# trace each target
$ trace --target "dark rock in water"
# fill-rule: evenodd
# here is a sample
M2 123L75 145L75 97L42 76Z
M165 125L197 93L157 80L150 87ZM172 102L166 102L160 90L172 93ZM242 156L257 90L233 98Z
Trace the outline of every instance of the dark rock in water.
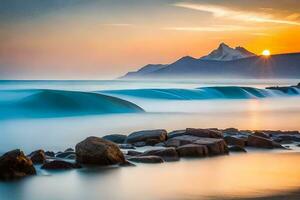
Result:
M153 146L160 147L165 147L165 143L163 142L161 142L156 144Z
M76 148L76 159L78 163L87 164L106 165L121 164L125 162L125 159L123 154L117 145L114 143L101 138L95 137L89 137L84 140L76 145L75 150Z
M60 153L56 154L56 157L59 158L66 158L72 155L75 156L76 156L75 152L62 152L64 153Z
M131 144L119 144L119 148L122 149L135 149L135 147Z
M283 143L286 142L300 142L300 134L277 134L279 135L275 135L271 138L275 138L273 139L277 142Z
M136 156L144 154L141 152L129 150L127 153L127 155L132 156Z
M69 148L64 151L65 152L74 152L74 149L73 148Z
M247 152L243 147L239 146L230 146L228 147L229 151L234 152Z
M186 130L174 130L176 131L172 131L168 133L168 139L174 138L175 137L182 136L186 134Z
M44 164L41 168L44 169L50 170L67 169L71 169L80 168L82 167L78 164L76 164L60 160L54 160L49 162L48 162Z
M221 131L213 129L201 129L187 128L186 131L186 135L196 136L197 137L214 138L223 138L223 135Z
M162 163L164 162L162 158L158 156L139 156L137 157L132 157L128 159L129 161L141 163Z
M273 141L273 140L257 136L251 135L248 138L247 145L252 147L263 148L271 148L269 149L276 148L285 148L283 147L279 144L278 143Z
M55 153L52 151L46 151L45 154L46 156L51 157L55 157Z
M269 135L261 131L256 131L255 130L254 135L257 136L265 138L270 139Z
M125 167L136 166L136 165L132 163L127 160L125 160L125 162L119 165Z
M153 146L157 144L158 143L160 143L160 140L156 139L147 139L145 143L146 143L146 146Z
M136 147L141 147L146 146L146 142L144 142L140 141L142 142L137 142L132 145Z
M76 159L76 154L71 154L67 156L66 155L65 159L69 159L74 160Z
M145 142L148 140L152 139L156 139L159 142L164 142L167 138L167 131L163 129L159 129L155 130L147 130L134 132L129 135L126 140L126 143L130 143Z
M180 136L174 137L166 141L166 146L169 147L178 147L183 145L190 144L194 142L199 139L200 139L199 137L188 135L182 135L184 136Z
M115 143L120 144L124 143L127 137L126 135L118 134L109 134L111 135L107 135L103 137L103 139L108 140Z
M194 142L196 144L203 145L207 146L209 154L210 155L217 155L228 154L228 148L225 141L223 139L211 138L201 138Z
M232 135L234 135L239 134L239 130L235 128L228 128L221 131L225 134Z
M243 141L243 139L231 136L225 136L224 139L228 146L229 145L233 145L237 146L244 147L246 143L244 139Z
M160 149L155 150L151 150L147 151L140 155L143 156L157 156L162 157L164 161L178 161L179 159L179 157L177 151L176 152L175 148L171 147L170 148Z
M6 153L0 157L0 180L11 180L21 178L30 175L35 175L36 171L31 160L25 156L23 152L21 150L17 149Z
M203 145L191 144L186 144L188 145L184 145L177 148L176 150L178 153L180 157L204 157L208 155L208 149L207 147Z
M44 150L39 150L32 152L29 156L29 157L34 164L43 164L45 162L46 158L46 156Z

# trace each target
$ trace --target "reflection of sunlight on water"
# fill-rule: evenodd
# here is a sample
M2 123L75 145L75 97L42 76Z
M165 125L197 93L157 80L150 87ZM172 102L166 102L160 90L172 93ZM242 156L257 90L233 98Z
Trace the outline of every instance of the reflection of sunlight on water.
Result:
M249 109L246 109L248 113L248 121L247 123L249 127L249 129L254 130L255 130L259 129L260 125L259 125L261 121L260 119L260 115L258 111L261 103L257 100L250 100L249 102L248 100L248 105Z
M299 153L273 153L255 152L257 153L239 154L233 154L229 156L224 156L202 159L183 159L179 162L175 162L160 164L140 164L136 167L101 169L82 169L74 171L62 172L52 172L52 176L39 176L30 178L23 181L14 183L11 185L0 185L0 193L5 199L9 196L13 200L40 200L42 196L44 200L63 199L69 199L78 200L87 199L91 200L102 199L144 200L163 199L169 200L184 199L202 199L205 197L229 197L240 196L249 197L274 194L300 188L300 166L296 164L300 162L300 157Z

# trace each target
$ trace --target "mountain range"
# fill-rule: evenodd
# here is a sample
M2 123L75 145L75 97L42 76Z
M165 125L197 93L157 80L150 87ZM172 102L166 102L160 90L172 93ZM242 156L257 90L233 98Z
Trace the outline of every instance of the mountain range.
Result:
M126 79L143 79L147 78L151 79L160 78L162 79L167 78L186 78L211 77L244 78L300 78L300 53L291 53L266 56L257 55L242 47L238 47L232 48L224 43L221 43L218 48L207 55L199 58L195 58L188 56L183 57L173 63L164 65L162 64L149 64L134 72L130 72L119 78Z

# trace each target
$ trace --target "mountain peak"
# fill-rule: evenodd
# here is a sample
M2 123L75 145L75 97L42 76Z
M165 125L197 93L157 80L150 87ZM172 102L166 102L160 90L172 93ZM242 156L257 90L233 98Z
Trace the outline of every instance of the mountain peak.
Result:
M203 60L211 60L226 61L235 60L248 57L255 56L255 54L242 47L238 46L239 47L232 48L223 42L222 42L217 49L214 50L209 54L208 55L201 58Z

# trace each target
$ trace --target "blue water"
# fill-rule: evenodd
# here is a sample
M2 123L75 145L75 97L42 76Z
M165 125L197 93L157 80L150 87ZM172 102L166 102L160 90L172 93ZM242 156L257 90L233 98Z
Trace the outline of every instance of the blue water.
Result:
M78 142L91 135L100 137L109 134L115 133L128 134L136 130L166 128L168 131L190 127L210 128L214 127L221 128L235 127L241 129L300 130L299 118L300 114L300 95L297 89L285 92L265 89L265 87L278 85L282 86L298 84L299 80L228 80L201 80L185 81L180 81L51 81L0 81L0 154L15 148L20 148L27 153L40 148L53 151L62 151L70 147L74 147ZM83 169L64 172L52 172L38 169L38 175L18 182L6 183L0 183L0 200L80 200L85 199L94 200L99 199L116 200L123 199L127 200L186 199L204 199L208 197L221 197L265 195L288 191L294 189L300 189L299 165L294 164L300 162L299 150L295 146L296 150L291 153L281 152L260 152L244 154L234 154L227 156L196 160L186 160L158 165L146 165L140 164L136 167L122 168L111 167L107 168Z

